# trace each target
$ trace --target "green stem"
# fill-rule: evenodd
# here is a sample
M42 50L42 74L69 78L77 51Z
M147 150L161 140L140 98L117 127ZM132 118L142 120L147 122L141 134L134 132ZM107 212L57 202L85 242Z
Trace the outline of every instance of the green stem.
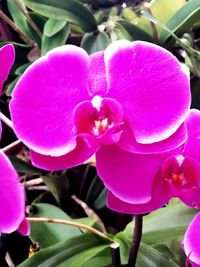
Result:
M93 233L97 235L102 238L103 238L113 243L115 241L112 238L105 234L90 226L80 223L69 220L65 220L53 218L41 218L31 217L27 217L27 220L30 222L45 222L52 223L63 224L73 226L84 229Z

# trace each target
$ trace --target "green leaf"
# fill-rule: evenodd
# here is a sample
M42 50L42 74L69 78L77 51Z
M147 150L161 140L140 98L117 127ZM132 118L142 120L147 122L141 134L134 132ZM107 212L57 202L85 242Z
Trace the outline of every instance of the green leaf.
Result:
M39 244L41 248L45 248L57 243L65 239L67 239L74 236L78 236L82 234L81 233L80 229L72 226L65 225L53 223L39 222L31 222L31 237L35 242L39 242ZM33 204L33 208L34 214L30 216L32 217L47 218L54 218L67 220L71 220L71 219L67 214L57 207L53 205L43 203Z
M81 47L85 49L88 53L89 54L91 54L95 52L105 50L108 45L110 44L110 40L107 34L108 33L102 32L98 32L100 33L86 33L83 37L82 41L81 42Z
M15 70L15 74L18 75L22 75L27 68L32 64L30 63L26 63L20 66L20 67Z
M85 234L80 236L79 236L68 239L55 245L41 251L36 254L18 266L19 267L56 267L80 267L100 253L110 248L105 240L103 240L92 234ZM101 266L95 265L99 267Z
M6 90L6 95L10 97L11 96L15 86L18 81L20 77L19 76L17 77L11 82L10 83Z
M103 188L102 191L101 191L96 199L93 204L93 207L98 210L99 209L100 209L106 206L106 200L107 192L108 192L107 188Z
M66 24L67 23L66 20L58 20L53 18L49 18L51 19L48 19L46 23L45 22L44 31L43 33L48 37L50 37L54 35L64 28L64 27Z
M200 14L200 4L199 0L190 0L180 9L176 12L170 20L166 23L166 27L170 29L172 32L177 34L178 35L185 32L196 23L199 22ZM171 35L169 32L163 31L162 31L160 35L160 39L162 43L165 43L167 40Z
M84 5L79 2L75 0L60 1L54 0L22 0L25 5L36 12L47 17L62 20L66 20L73 23L78 24L84 31L89 32L90 32L96 29L96 22L94 17L91 13Z
M169 258L169 254L168 250L167 252L162 251L162 253L150 246L146 244L142 243L140 243L139 254L138 252L137 263L137 267L165 267L178 267L174 261L174 256L170 257ZM130 247L131 247L132 240L128 238L127 237L124 232L119 232L115 237L115 242L118 242L120 246L120 255L122 264L127 264L129 256Z
M27 21L27 19L25 15L23 13L17 6L14 2L13 0L7 0L7 5L10 13L13 19L15 24L24 32L33 40L39 45L40 45L41 41L41 39L35 31L30 25ZM42 18L38 18L38 17L36 18L40 21L38 22L41 23ZM36 24L37 26L37 23Z
M188 225L191 221L193 217L198 211L187 207L181 203L175 205L169 205L154 212L144 217L143 222L143 233L142 240L144 243L151 244L168 241L173 239L182 238L185 232ZM132 239L132 234L134 223L132 222L128 224L124 232L127 238Z
M30 164L26 162L21 159L14 156L8 156L12 164L16 170L17 172L22 173L34 175L38 174L36 175L38 175L42 173L42 170L38 169Z
M66 201L66 195L69 188L69 181L67 176L66 175L62 175L57 177L53 176L43 176L41 177L45 183L48 187L49 191L51 192L59 206L61 206L64 201Z
M126 21L125 20L122 20L118 21L118 22L131 37L132 40L130 41L137 40L141 40L146 41L153 42L152 37L147 33L143 30L134 24Z
M194 57L199 60L200 60L200 52L194 49L188 45L176 36L167 26L163 24L155 18L150 14L149 13L144 11L142 14L144 17L150 21L151 21L158 25L164 30L170 34L183 49L190 55Z
M48 51L52 50L52 49L65 44L69 35L70 31L70 27L69 24L66 24L60 31L50 37L49 37L44 34L42 38L42 42L41 55L44 56Z
M164 0L153 0L148 4L152 14L156 18L163 23L165 23L173 16L175 12L181 8L186 2L186 0L178 0L174 1ZM135 24L149 34L152 35L152 29L150 23L147 21L142 17L137 15L135 11L132 8L128 7L129 8L126 8L122 11L123 15L126 20ZM158 32L160 32L160 30L158 27Z
M147 244L141 243L137 259L137 267L162 267L179 267L172 259L168 258L168 255L165 255Z

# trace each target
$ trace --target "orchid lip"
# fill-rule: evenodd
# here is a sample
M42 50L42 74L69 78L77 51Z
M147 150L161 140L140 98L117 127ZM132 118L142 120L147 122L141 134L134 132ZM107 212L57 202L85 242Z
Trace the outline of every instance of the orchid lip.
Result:
M95 95L91 101L84 101L77 105L73 115L78 134L88 134L92 136L97 138L105 136L106 131L111 135L115 132L110 131L111 129L116 127L122 125L123 121L123 114L121 106L119 102L114 99L110 98L102 98L101 96Z

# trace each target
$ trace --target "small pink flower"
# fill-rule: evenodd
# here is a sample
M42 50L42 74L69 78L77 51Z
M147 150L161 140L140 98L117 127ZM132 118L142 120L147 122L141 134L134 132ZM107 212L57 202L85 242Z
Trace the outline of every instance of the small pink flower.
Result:
M4 83L7 78L7 77L14 62L15 55L14 46L10 44L9 44L0 48L0 94L1 96L3 85ZM1 122L0 125L0 134L1 136L2 129Z
M200 267L200 241L199 243L200 235L200 213L198 213L193 219L186 231L183 242L183 248L188 259L192 266L193 267Z
M1 183L0 190L0 232L6 233L10 233L18 229L19 226L24 219L25 211L25 197L24 190L23 186L19 182L19 178L15 170L8 159L0 149L0 185ZM28 233L28 231L25 232Z
M152 153L165 151L182 145L186 138L186 132L183 123L190 106L190 94L188 74L174 56L166 50L153 44L140 41L131 43L127 41L117 41L112 44L103 52L98 52L90 56L81 48L70 45L60 47L53 50L32 64L22 76L15 87L10 105L11 116L16 134L31 150L31 157L34 165L49 170L60 170L80 164L89 158L102 146L113 145L117 152L124 153L124 149L133 152ZM102 163L111 161L108 155L104 153ZM115 175L111 177L115 182ZM120 164L125 164L123 159Z
M110 208L117 211L127 213L137 214L150 212L161 207L168 202L170 198L177 197L185 204L193 208L200 208L200 111L196 110L191 110L185 122L188 133L188 138L184 145L177 148L161 154L147 154L149 155L136 154L121 150L115 146L106 146L98 150L97 155L97 168L101 178L110 191L108 194L107 203ZM110 162L103 162L103 158L106 153Z

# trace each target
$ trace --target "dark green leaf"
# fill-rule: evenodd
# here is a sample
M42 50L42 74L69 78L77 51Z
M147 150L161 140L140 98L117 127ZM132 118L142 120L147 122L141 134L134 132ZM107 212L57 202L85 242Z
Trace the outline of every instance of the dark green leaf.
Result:
M46 54L48 51L52 50L52 49L65 44L70 32L70 29L69 24L66 24L60 31L53 35L54 36L49 37L44 34L42 38L42 43L41 54L42 56Z
M20 77L19 76L15 78L9 85L6 90L6 94L7 96L11 96L15 86L18 81Z
M93 15L91 13L84 5L79 2L75 0L60 1L54 0L22 0L24 3L26 5L31 9L47 17L62 20L66 20L70 22L72 22L79 25L84 31L88 32L92 31L96 29L96 22Z
M109 248L109 245L103 240L92 234L86 234L79 236L68 239L55 245L41 251L18 266L21 267L56 267L79 267L83 266L87 262L103 251Z
M32 64L30 63L26 63L20 66L20 67L15 70L15 74L18 75L22 75L27 68Z
M41 248L45 248L57 243L65 239L67 239L74 236L78 236L82 234L81 233L80 229L72 226L65 225L53 223L39 222L32 222L31 225L31 237L35 242L38 241ZM33 209L34 213L31 217L48 218L54 218L67 220L71 220L71 219L67 214L57 207L49 204L42 203L38 203L33 205Z
M62 202L66 201L66 195L69 185L68 177L65 175L61 175L63 176L54 177L56 176L42 176L42 178L45 183L48 187L49 190L52 194L56 200L59 206L61 206Z
M106 200L107 192L108 192L107 188L103 188L101 192L99 194L95 201L94 200L93 207L96 209L100 209L106 206Z
M141 40L146 41L153 42L152 37L147 33L139 27L135 25L132 23L128 22L124 20L122 20L118 21L118 22L131 37L133 39L130 41L137 40Z
M48 37L50 37L54 35L64 28L64 27L66 24L67 23L66 20L59 20L52 18L51 18L45 23L44 30L44 34Z
M88 53L89 54L91 54L95 52L105 50L105 48L109 45L110 41L109 37L108 36L105 32L100 32L98 33L86 33L83 38L81 43L81 47L85 49Z
M22 173L30 174L34 175L37 174L41 174L42 172L42 170L38 169L30 164L26 162L21 159L14 156L9 156L9 158L12 164L17 171L17 172Z

